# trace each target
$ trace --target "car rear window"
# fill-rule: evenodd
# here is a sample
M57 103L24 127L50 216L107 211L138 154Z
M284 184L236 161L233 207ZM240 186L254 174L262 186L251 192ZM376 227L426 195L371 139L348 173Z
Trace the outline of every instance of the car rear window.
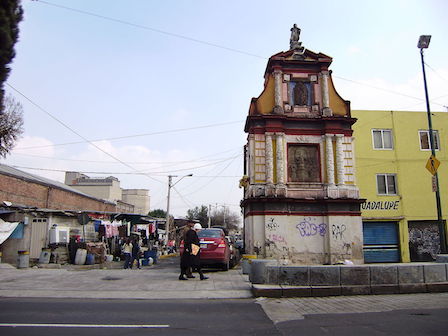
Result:
M218 229L204 229L198 232L198 237L202 238L205 237L214 238L218 238L222 236L223 234L222 230Z

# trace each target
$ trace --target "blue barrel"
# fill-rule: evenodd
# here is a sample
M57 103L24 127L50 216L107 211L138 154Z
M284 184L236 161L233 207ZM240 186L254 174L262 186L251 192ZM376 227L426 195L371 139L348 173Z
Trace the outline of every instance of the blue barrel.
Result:
M144 258L147 259L151 257L153 260L155 265L157 262L157 250L151 250L149 251L145 251L144 254Z
M95 260L95 258L93 254L87 254L86 256L86 260L85 264L88 265L93 265Z

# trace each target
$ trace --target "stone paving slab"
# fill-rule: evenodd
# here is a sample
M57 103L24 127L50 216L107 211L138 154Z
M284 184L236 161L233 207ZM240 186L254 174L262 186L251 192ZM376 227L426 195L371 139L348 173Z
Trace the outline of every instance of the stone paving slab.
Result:
M219 299L252 298L251 286L247 275L242 274L241 269L237 268L226 271L212 271L205 273L210 279L202 281L198 277L184 281L178 281L179 270L177 264L172 267L165 268L145 267L141 269L107 269L70 267L66 269L51 269L33 268L21 269L0 267L0 297L34 297L69 298L142 299L202 299L206 298Z

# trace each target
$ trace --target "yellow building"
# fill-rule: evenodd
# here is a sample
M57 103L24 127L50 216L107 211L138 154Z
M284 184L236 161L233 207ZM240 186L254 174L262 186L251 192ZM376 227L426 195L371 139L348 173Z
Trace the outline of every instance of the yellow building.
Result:
M353 126L356 147L355 154L357 185L360 191L360 197L367 199L362 208L365 262L391 262L432 261L440 251L440 232L437 220L437 210L432 175L426 167L431 152L428 129L427 112L382 111L352 110L352 117L359 119ZM440 163L438 170L444 235L447 229L445 220L448 215L448 171L447 144L448 113L436 112L432 116L436 156Z

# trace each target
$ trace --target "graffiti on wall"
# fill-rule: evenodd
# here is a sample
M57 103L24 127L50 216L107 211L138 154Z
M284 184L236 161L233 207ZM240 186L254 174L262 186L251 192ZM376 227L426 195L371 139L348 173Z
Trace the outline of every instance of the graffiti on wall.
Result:
M337 239L342 240L343 238L344 232L346 231L346 227L344 224L340 225L334 225L333 223L332 228L332 235L333 239Z
M438 253L440 253L440 237L438 227L434 225L429 224L424 226L414 226L409 228L409 244L411 257L411 261L428 261L435 260Z
M325 236L327 228L327 225L324 223L317 224L312 222L311 218L307 217L309 218L304 218L304 220L298 224L297 223L296 227L302 237L307 237L319 235L320 236Z
M266 224L267 229L270 231L276 230L279 226L275 221L273 217L269 218Z

